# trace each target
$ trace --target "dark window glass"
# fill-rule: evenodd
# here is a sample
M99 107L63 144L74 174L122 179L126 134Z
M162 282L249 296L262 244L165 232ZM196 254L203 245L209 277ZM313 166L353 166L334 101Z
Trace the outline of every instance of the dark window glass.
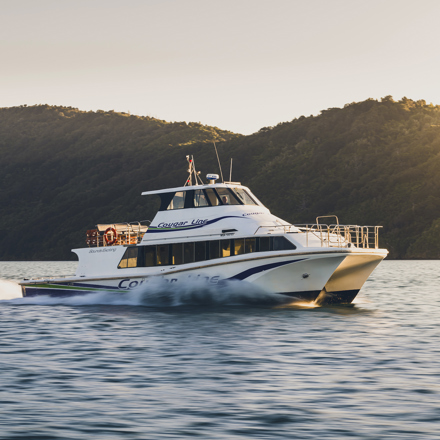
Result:
M182 191L178 191L180 192L176 192L167 209L169 210L180 209L184 208L185 202L185 198L186 192Z
M120 262L118 266L118 268L127 268L127 259L128 261L127 257L128 249L126 249L126 250L123 257Z
M138 248L137 247L127 248L128 257L127 262L127 267L130 268L137 267Z
M184 263L190 263L194 262L194 243L192 242L188 243L184 243Z
M238 188L234 188L234 191L235 193L243 204L248 205L257 205L257 204L253 199L244 189Z
M194 193L194 207L204 207L209 206L209 203L206 195L205 194L204 190L195 190Z
M158 245L157 248L157 265L169 265L169 245Z
M220 197L220 199L223 205L239 205L240 203L234 194L227 188L216 188L216 190Z
M219 199L218 198L214 190L210 188L209 188L205 190L207 197L211 205L212 206L216 206L220 205Z
M222 240L220 241L221 247L221 257L227 257L231 256L231 240Z
M138 267L155 266L155 246L141 246L139 247L130 247L126 249L124 256L117 268L131 268Z
M194 208L194 190L187 190L186 192L185 190L184 201L184 207L185 209Z
M162 211L167 210L175 193L171 192L173 193L163 193L159 194L161 202L159 210Z
M245 253L251 253L256 251L256 238L246 238L245 241Z
M206 243L204 242L195 242L195 261L202 261L206 260Z
M272 250L276 251L296 249L296 246L287 239L288 238L283 237L279 237L273 236L275 237L272 237L273 242L272 245Z
M138 259L138 248L136 247L131 247L127 248L122 259L118 266L118 268L130 268L137 267Z
M172 244L172 260L171 264L176 265L182 264L183 262L183 243L180 243L176 244Z
M269 251L271 250L270 241L270 237L260 237L259 240L259 251L262 252Z
M213 259L220 258L220 242L218 241L210 241L209 244L209 259Z
M234 255L239 255L245 253L245 240L243 239L235 239L234 242Z
M143 263L143 267L150 267L155 265L156 257L156 247L154 246L144 246L143 253L144 259Z

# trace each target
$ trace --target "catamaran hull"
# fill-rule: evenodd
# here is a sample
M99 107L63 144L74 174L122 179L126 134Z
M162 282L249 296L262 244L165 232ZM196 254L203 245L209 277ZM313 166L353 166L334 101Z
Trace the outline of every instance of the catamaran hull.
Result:
M292 297L292 301L305 301L310 302L318 300L320 304L347 304L351 303L370 274L385 255L381 254L357 255L341 252L325 252L314 254L292 254L268 258L248 259L244 258L240 261L205 264L199 266L195 263L186 268L179 266L164 273L150 273L139 274L139 270L126 270L122 277L73 277L68 279L48 280L44 282L22 283L23 296L30 297L40 296L65 297L103 292L123 294L158 280L178 286L178 284L204 281L208 286L221 285L229 281L250 283L263 290Z

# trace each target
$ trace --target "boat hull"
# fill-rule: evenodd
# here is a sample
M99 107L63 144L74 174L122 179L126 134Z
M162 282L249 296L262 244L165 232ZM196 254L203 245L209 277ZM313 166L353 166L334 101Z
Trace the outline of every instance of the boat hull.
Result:
M239 262L235 256L235 261L200 265L193 264L188 267L179 266L169 269L161 269L162 273L147 272L141 273L137 270L127 270L117 277L74 277L67 279L58 279L35 282L22 282L23 296L30 297L40 296L65 297L103 292L123 294L147 284L154 280L160 280L177 286L184 282L203 281L209 286L224 284L229 281L250 283L258 288L269 292L287 295L294 301L317 301L321 304L346 304L351 303L370 274L385 255L381 254L360 255L339 251L302 254L293 253L282 255L253 258L243 257Z

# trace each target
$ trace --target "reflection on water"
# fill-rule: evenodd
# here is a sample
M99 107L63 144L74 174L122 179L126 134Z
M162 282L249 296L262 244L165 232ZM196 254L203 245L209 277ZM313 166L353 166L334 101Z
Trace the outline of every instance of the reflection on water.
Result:
M105 293L65 300L42 298L12 298L18 287L11 280L34 276L72 274L77 263L0 263L0 363L0 379L2 400L0 439L113 439L177 438L242 439L256 438L351 439L436 439L440 430L440 412L439 408L440 346L440 261L384 261L375 271L351 306L316 307L306 303L289 304L284 297L250 289L241 289L232 284L222 291L208 291L200 286L185 286L176 292L159 285L130 293L123 298Z

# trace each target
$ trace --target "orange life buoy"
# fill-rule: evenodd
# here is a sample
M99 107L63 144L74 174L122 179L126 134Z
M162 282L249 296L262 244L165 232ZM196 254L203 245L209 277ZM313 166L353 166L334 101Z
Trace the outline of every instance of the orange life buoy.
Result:
M113 245L117 240L117 232L115 228L111 227L110 227L108 228L107 228L104 234L105 242L106 240L107 245ZM112 234L112 238L109 237L110 233Z

